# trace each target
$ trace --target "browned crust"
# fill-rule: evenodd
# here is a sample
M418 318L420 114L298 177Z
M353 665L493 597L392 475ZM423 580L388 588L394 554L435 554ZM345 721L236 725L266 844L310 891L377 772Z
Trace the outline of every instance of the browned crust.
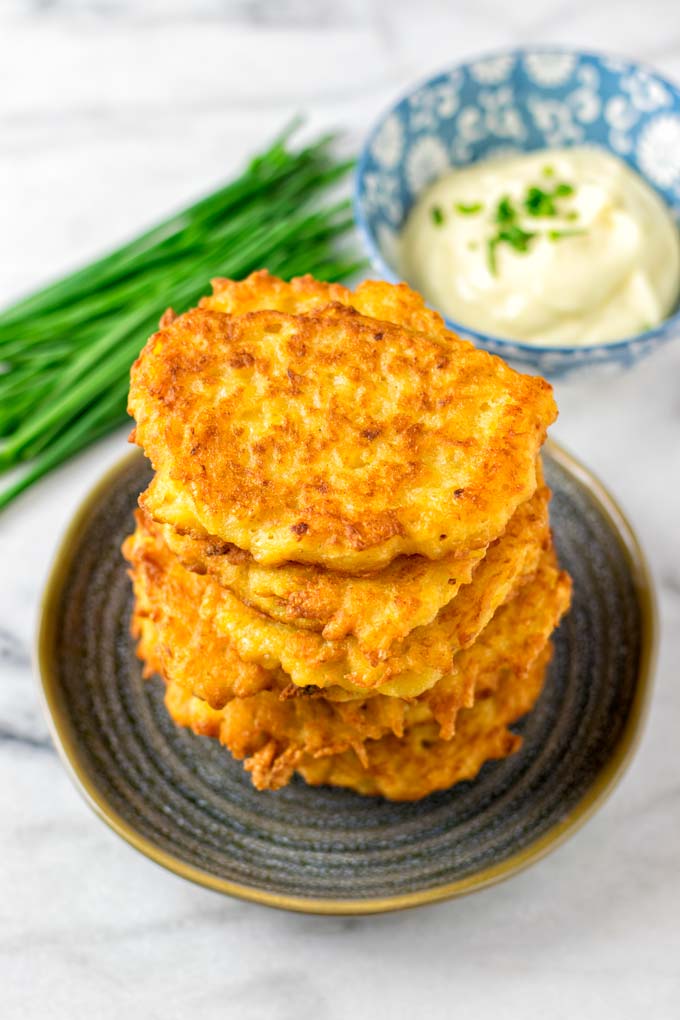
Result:
M342 754L350 747L359 760L367 763L366 744L390 733L399 737L412 725L427 721L441 738L451 739L460 710L472 704L475 692L485 696L507 679L519 683L533 666L569 601L569 581L556 569L553 552L545 553L537 575L497 614L476 643L457 657L454 672L420 699L410 700L380 696L337 702L319 695L319 691L301 691L292 698L285 674L262 670L243 676L240 671L248 666L238 661L232 646L217 637L209 622L195 610L201 586L213 582L191 574L151 543L133 537L126 544L137 595L135 631L140 636L139 655L147 661L147 672L159 672L168 684L168 707L175 721L201 734L218 737L237 758L243 758L259 788L277 788L285 783L302 760Z
M455 738L443 741L432 722L417 723L400 738L390 735L367 744L362 758L350 750L324 758L306 755L297 762L296 769L309 784L343 786L365 795L379 795L395 801L414 801L438 790L447 789L461 781L475 778L484 763L490 760L505 758L519 749L523 741L507 727L533 707L541 691L552 649L549 644L529 671L520 678L511 674L501 678L495 690L476 700L474 706L460 712Z
M382 566L401 553L440 558L450 552L486 544L501 533L513 511L535 489L535 456L557 411L547 382L515 373L505 363L445 333L429 335L380 319L367 317L341 303L294 314L261 308L238 315L215 311L205 303L153 335L133 368L129 408L137 420L136 437L160 474L146 504L159 520L167 520L169 482L183 491L187 504L187 529L198 537L208 534L250 550L258 561L275 565L288 559L323 563L335 569L368 570ZM390 298L389 285L374 285L373 313L399 314L403 293ZM266 286L260 302L273 300ZM433 314L420 310L423 325Z

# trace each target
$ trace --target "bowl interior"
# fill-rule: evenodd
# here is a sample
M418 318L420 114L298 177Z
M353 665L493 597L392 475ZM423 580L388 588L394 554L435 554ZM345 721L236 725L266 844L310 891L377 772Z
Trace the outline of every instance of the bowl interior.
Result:
M680 222L680 90L651 70L621 59L567 51L539 49L500 53L446 71L418 86L382 117L366 143L357 172L356 215L373 263L389 281L399 280L398 235L418 194L449 169L503 153L586 144L601 146L627 162L660 194ZM510 343L499 338L489 338L452 321L451 327L474 340ZM514 349L530 346L512 343ZM653 336L660 327L643 336Z

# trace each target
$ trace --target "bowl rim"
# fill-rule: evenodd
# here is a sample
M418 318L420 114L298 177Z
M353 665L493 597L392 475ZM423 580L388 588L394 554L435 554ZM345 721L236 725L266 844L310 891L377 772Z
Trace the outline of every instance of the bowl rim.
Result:
M621 54L600 52L562 45L538 44L530 47L514 47L489 51L445 67L418 80L389 104L373 122L364 140L354 172L353 201L354 218L363 244L372 265L391 283L407 282L386 261L377 245L373 231L369 228L361 194L361 182L365 176L372 143L385 120L406 100L416 92L432 84L447 73L502 56L519 58L534 53L565 54L589 58L600 63L618 60L657 79L680 100L680 83L674 83L650 65ZM648 342L657 339L664 342L672 339L672 327L680 324L680 298L674 312L651 329L620 339L602 343L561 345L537 344L479 331L441 313L447 328L486 345L512 348L516 351L537 356L582 354L584 362L600 352L595 360L608 361L610 351L614 356L639 343L647 346ZM668 203L653 183L640 173L642 180L655 191L668 208ZM595 146L616 155L608 146ZM523 357L526 362L537 359ZM462 166L472 166L476 160ZM574 147L565 143L564 148Z
M68 525L55 554L41 600L34 646L34 671L42 706L56 750L73 784L94 813L135 850L176 875L217 892L270 907L297 912L326 915L363 915L401 910L459 897L502 882L542 859L576 833L604 803L624 775L640 743L650 702L657 653L659 622L652 576L636 533L613 497L592 472L554 440L548 440L543 449L588 491L608 521L619 542L635 588L641 611L641 644L636 686L630 710L615 748L579 801L551 828L531 844L503 859L463 878L418 891L363 899L326 898L278 893L220 877L165 850L135 828L107 799L81 754L60 695L60 687L53 654L57 618L64 585L81 532L94 508L135 460L144 457L139 449L129 453L109 467L85 496Z

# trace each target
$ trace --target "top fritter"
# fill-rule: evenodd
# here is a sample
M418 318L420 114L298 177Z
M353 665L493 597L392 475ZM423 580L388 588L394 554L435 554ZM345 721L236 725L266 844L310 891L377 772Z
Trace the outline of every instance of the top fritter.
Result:
M144 448L157 473L150 510L157 519L195 537L214 537L249 551L260 563L274 565L290 560L321 564L332 569L361 572L383 567L399 554L421 554L431 559L488 544L501 534L514 511L536 488L536 457L556 410L550 386L542 379L520 375L498 359L445 332L442 323L408 288L368 282L353 295L341 287L326 288L307 279L288 285L260 273L242 284L217 283L215 296L152 335L132 370L129 410L137 421L135 440ZM390 321L397 306L403 327ZM302 315L287 310L303 306Z

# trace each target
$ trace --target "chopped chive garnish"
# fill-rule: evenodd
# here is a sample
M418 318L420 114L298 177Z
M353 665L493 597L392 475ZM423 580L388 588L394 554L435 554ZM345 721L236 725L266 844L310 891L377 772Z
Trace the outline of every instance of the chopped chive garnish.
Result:
M552 217L557 216L559 212L555 199L574 195L574 187L562 181L552 191L548 191L536 186L529 187L523 202L526 212L533 217Z
M497 271L496 248L501 243L506 243L516 251L520 253L526 253L530 242L536 236L536 232L529 232L524 230L517 224L512 224L498 231L498 233L487 242L487 250L489 267L492 274L496 275Z
M498 242L502 241L508 244L518 252L525 253L528 249L529 242L536 236L536 232L530 232L526 231L516 224L500 230L497 236Z
M498 238L490 238L487 242L487 260L490 271L492 275L497 275L496 249L498 242Z
M536 187L530 187L527 192L524 202L524 207L527 213L533 217L553 217L557 215L557 209L552 194L547 192L540 188Z
M496 276L498 272L497 249L500 244L506 244L519 254L528 253L532 241L537 237L546 237L552 242L586 233L581 229L559 229L544 231L526 230L519 221L522 213L534 218L557 217L563 215L569 222L578 219L579 214L575 209L562 213L558 207L557 200L571 196L575 191L573 186L565 182L561 182L549 191L537 185L528 187L518 209L509 195L503 196L497 203L493 215L496 231L486 240L487 262L490 273ZM483 207L481 202L469 205L457 204L456 209L464 213L479 212ZM553 167L547 165L543 167L543 175L550 178L554 173ZM468 249L473 250L476 246L474 242L468 242Z
M441 226L444 222L444 214L440 206L433 206L431 209L431 216L433 223L437 226Z
M585 234L585 230L573 229L575 230L552 230L548 231L548 237L551 241L555 241L570 237L581 235Z
M496 211L495 219L497 223L501 224L513 222L516 218L517 213L509 197L505 195L499 202Z
M479 213L483 208L483 204L479 202L468 204L460 203L456 203L455 208L458 212L464 215L471 215Z

